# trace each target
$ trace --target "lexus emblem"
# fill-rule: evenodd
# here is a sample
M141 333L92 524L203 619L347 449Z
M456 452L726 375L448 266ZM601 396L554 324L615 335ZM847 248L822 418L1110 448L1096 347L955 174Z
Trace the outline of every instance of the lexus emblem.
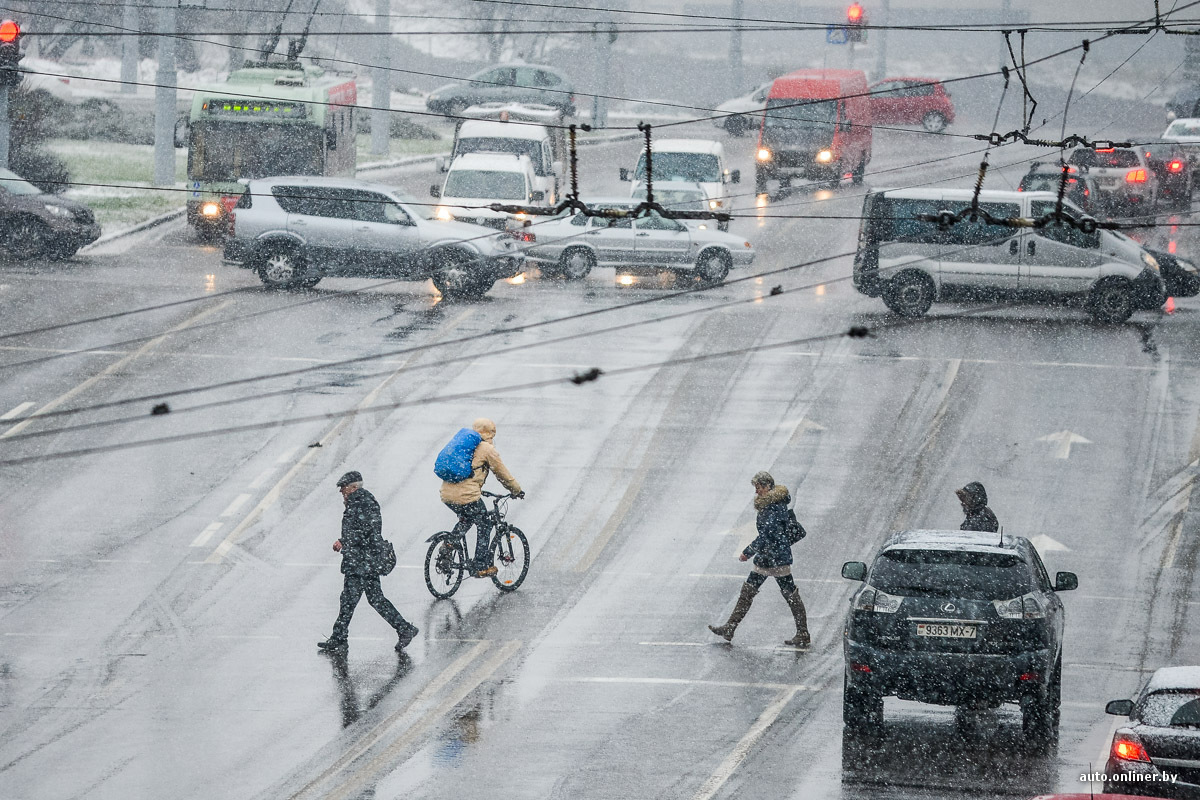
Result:
M941 611L948 613L952 613L957 611L956 607L952 602L947 602L941 606Z

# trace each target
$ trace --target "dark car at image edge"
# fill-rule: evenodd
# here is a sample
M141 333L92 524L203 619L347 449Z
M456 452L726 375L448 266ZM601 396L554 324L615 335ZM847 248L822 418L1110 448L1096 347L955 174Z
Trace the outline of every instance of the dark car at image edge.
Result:
M1129 717L1129 722L1114 732L1105 769L1106 789L1122 793L1191 800L1200 799L1200 666L1161 667L1150 678L1134 698L1110 701L1105 708L1107 714Z
M80 248L97 240L101 233L101 227L96 222L92 211L87 206L72 200L44 192L8 169L0 169L0 248L8 258L21 261L44 257L54 260L63 260L72 257Z
M1061 693L1063 606L1056 593L1078 587L1074 573L1058 572L1053 584L1033 545L1024 537L987 533L921 530L894 533L886 539L870 567L862 562L847 562L842 569L843 577L864 582L852 596L844 630L845 661L843 715L847 732L878 733L882 728L885 696L956 707L956 724L968 726L974 712L1016 702L1021 708L1024 739L1037 749L1051 746L1057 739Z

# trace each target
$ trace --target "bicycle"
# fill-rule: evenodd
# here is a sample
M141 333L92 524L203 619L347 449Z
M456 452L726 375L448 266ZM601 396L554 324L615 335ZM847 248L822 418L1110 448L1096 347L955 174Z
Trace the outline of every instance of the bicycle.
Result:
M493 523L493 535L489 546L497 573L490 578L501 592L515 591L526 577L530 559L530 549L525 533L505 521L510 494L498 495L483 490L482 495L494 499L489 514ZM430 544L426 557L424 571L427 588L436 599L450 598L458 589L468 568L466 534L452 531L440 531L427 540Z

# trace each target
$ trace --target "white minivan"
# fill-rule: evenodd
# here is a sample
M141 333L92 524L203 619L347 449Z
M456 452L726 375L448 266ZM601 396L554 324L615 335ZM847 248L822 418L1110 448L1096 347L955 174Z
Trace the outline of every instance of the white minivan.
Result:
M546 206L544 191L535 188L535 173L529 156L491 153L468 153L453 159L442 187L435 184L430 187L430 195L441 200L434 214L439 219L460 221L504 230L513 216L506 212L493 210L488 207L493 204L531 206Z
M562 169L559 136L552 135L551 128L522 121L470 119L462 122L457 129L449 164L442 156L435 159L435 169L445 173L456 158L469 153L497 153L528 156L533 168L533 189L543 193L547 203L552 205L557 202Z
M710 202L710 209L716 211L732 211L732 203L726 190L727 184L740 183L740 171L727 169L722 143L713 140L691 139L663 139L652 143L653 178L655 182L683 182L699 184L704 190ZM630 196L645 196L646 166L646 155L643 150L632 173L626 168L619 168L619 174L622 181L634 181Z
M864 295L882 298L889 309L902 316L917 317L927 312L933 302L948 300L1008 300L1032 302L1066 302L1083 307L1099 321L1123 322L1135 311L1157 308L1167 299L1157 260L1121 232L1100 229L1088 234L1074 227L1052 223L1042 228L1014 227L962 220L944 227L921 218L970 207L973 195L972 189L904 189L872 191L865 197L853 273L854 286ZM1038 219L1053 211L1057 200L1052 192L982 191L978 206L996 219ZM1086 215L1068 202L1064 208L1078 220Z

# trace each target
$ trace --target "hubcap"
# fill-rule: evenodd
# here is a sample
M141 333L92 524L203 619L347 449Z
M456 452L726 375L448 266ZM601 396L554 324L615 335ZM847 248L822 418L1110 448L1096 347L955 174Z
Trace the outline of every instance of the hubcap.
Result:
M267 258L265 272L268 278L275 282L284 282L290 280L294 277L295 268L291 256L285 253L276 253Z
M723 259L719 256L713 255L705 259L701 265L701 273L707 278L714 279L721 276L724 269L724 264Z
M570 254L567 260L567 274L572 277L580 277L589 269L589 261L586 255L580 252L575 252Z

